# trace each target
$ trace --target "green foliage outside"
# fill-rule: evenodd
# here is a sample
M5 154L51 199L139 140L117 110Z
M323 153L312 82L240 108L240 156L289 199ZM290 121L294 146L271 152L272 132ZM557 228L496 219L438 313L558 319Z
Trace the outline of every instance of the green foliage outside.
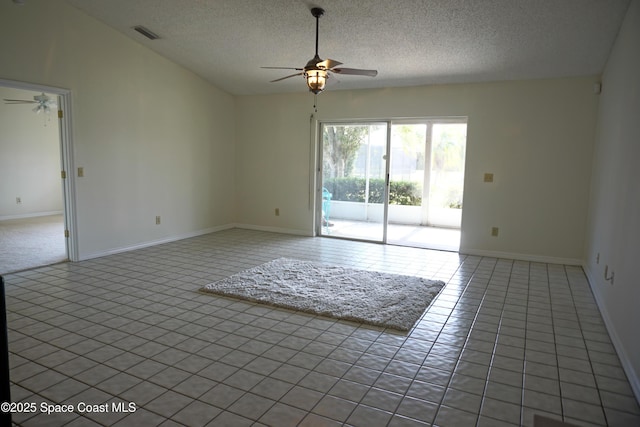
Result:
M323 129L323 143L324 157L323 175L328 178L339 178L351 175L357 155L361 145L369 131L369 127L365 126L325 126Z
M345 178L332 178L325 180L324 185L327 190L332 194L332 201L365 202L366 181L364 178L350 177ZM420 206L422 202L421 194L422 190L418 184L414 182L404 181L391 181L389 199L390 204L399 205ZM383 203L385 183L385 179L369 179L369 203Z

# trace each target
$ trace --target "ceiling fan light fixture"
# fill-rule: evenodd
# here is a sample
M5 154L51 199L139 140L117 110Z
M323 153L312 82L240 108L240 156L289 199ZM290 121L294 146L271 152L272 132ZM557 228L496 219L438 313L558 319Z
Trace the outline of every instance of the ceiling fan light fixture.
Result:
M377 70L367 70L351 68L336 68L343 63L332 59L322 60L318 53L319 29L319 19L324 13L324 9L316 7L311 9L312 14L316 20L315 47L315 55L303 68L287 67L263 67L261 68L282 69L292 69L300 72L270 81L277 82L296 76L303 75L306 83L309 90L316 95L323 91L326 87L327 79L331 76L331 72L342 74L358 75L369 76L373 77L377 75Z
M48 105L44 104L38 104L37 106L32 109L32 111L37 114L38 114L42 112L46 114L50 114L51 113L51 109Z
M328 77L327 71L319 69L313 70L307 70L304 74L305 79L309 90L315 94L322 92L325 88Z

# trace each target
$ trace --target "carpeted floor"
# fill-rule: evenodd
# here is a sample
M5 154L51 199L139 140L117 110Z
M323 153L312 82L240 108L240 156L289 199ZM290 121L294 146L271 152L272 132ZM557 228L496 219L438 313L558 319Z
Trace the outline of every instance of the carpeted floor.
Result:
M66 247L64 233L63 215L52 215L39 217L5 220L0 221L0 274L4 274L56 263L67 260Z

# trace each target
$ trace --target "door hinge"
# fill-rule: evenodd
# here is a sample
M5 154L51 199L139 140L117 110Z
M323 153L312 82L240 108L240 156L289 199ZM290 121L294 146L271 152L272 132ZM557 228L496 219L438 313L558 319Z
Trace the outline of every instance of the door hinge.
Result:
M64 171L61 171L61 177L62 179L66 179L66 171L62 170Z
M69 234L70 234L68 229L66 229L65 228L64 233L65 238L69 238Z
M58 118L61 119L63 118L63 110L58 110Z

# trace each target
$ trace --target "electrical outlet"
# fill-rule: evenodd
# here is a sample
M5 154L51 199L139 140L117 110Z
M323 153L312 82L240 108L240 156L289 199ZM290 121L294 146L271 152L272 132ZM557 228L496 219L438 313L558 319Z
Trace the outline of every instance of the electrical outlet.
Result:
M84 177L84 168L82 167L78 167L77 172L77 176L80 177Z
M161 224L161 218L160 216L156 216L155 222L156 224L157 225Z
M21 197L16 197L16 204L21 204L22 202Z
M280 216L280 212L279 208L275 208L275 216Z
M484 173L484 182L489 183L493 182L494 181L494 177L493 173Z
M496 237L498 236L499 232L499 228L497 227L492 227L491 230L491 236Z

